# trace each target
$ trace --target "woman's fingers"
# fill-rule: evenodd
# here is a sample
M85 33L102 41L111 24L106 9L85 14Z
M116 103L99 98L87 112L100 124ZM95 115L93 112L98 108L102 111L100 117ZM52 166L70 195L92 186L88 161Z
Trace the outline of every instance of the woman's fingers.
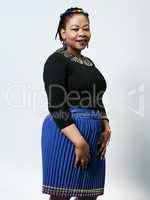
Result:
M88 157L83 159L82 157L82 159L76 156L75 162L75 166L79 166L83 168L87 168L87 166L91 158L90 152L87 156Z
M106 134L104 132L99 140L99 143L97 144L102 145L104 142L104 144L108 144L110 139L110 134Z
M102 143L99 149L99 153L101 154L101 153L105 147L105 143Z
M99 147L97 156L98 155L100 158L101 159L103 159L104 156L106 151L106 147L110 139L110 136L105 134L105 132L100 139L99 144L98 142L99 146L98 144Z
M81 160L81 167L83 168L87 168L87 166L90 161L91 157L90 153L88 153L87 157L82 159Z
M104 156L106 151L106 144L103 143L100 148L99 147L98 154L97 153L98 157L100 157L101 160Z
M100 158L101 159L103 159L105 155L106 151L106 145L102 152Z
M99 140L99 143L100 145L104 142L105 138L104 134L102 134Z
M77 166L78 165L80 160L79 159L76 155L75 162L75 166Z
M82 158L81 163L81 167L84 168L82 169L87 168L88 162L89 162L88 159L84 160Z
M110 137L109 137L106 142L106 145L108 145L110 141Z

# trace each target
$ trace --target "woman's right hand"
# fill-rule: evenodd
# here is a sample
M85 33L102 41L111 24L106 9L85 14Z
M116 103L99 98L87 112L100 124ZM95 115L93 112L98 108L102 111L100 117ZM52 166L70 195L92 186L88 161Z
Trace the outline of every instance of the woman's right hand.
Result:
M85 168L87 168L87 166L91 158L90 151L90 149L88 144L86 141L77 146L75 146L75 165L79 165L80 166L84 169Z

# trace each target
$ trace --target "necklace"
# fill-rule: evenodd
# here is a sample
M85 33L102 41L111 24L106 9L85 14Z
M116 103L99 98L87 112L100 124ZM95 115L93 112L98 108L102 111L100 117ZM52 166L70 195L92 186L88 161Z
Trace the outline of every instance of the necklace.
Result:
M81 57L73 55L66 50L64 50L64 55L67 57L69 57L76 62L81 63L79 64L84 64L84 59L82 55L79 56Z
M58 52L62 54L66 57L70 58L70 60L77 62L81 64L84 64L88 66L93 66L93 65L92 61L88 58L82 55L79 56L81 57L75 56L70 53L64 48L63 47L56 50L56 52Z

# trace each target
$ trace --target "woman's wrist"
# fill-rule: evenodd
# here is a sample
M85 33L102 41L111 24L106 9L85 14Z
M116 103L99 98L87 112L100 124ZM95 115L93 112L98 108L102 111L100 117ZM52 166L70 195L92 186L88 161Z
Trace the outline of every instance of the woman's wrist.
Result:
M101 124L102 122L101 126L102 124L102 129L105 130L106 128L110 128L109 123L110 122L106 119L102 119Z

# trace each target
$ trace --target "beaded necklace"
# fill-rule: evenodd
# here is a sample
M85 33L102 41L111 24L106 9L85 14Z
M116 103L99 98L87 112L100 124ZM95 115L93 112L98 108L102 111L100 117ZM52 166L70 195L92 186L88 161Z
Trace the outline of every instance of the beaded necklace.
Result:
M89 66L93 66L93 64L90 59L82 55L79 56L81 57L75 56L70 53L63 47L56 50L56 52L58 52L62 54L66 57L70 58L71 61L74 61L79 63L82 64Z

